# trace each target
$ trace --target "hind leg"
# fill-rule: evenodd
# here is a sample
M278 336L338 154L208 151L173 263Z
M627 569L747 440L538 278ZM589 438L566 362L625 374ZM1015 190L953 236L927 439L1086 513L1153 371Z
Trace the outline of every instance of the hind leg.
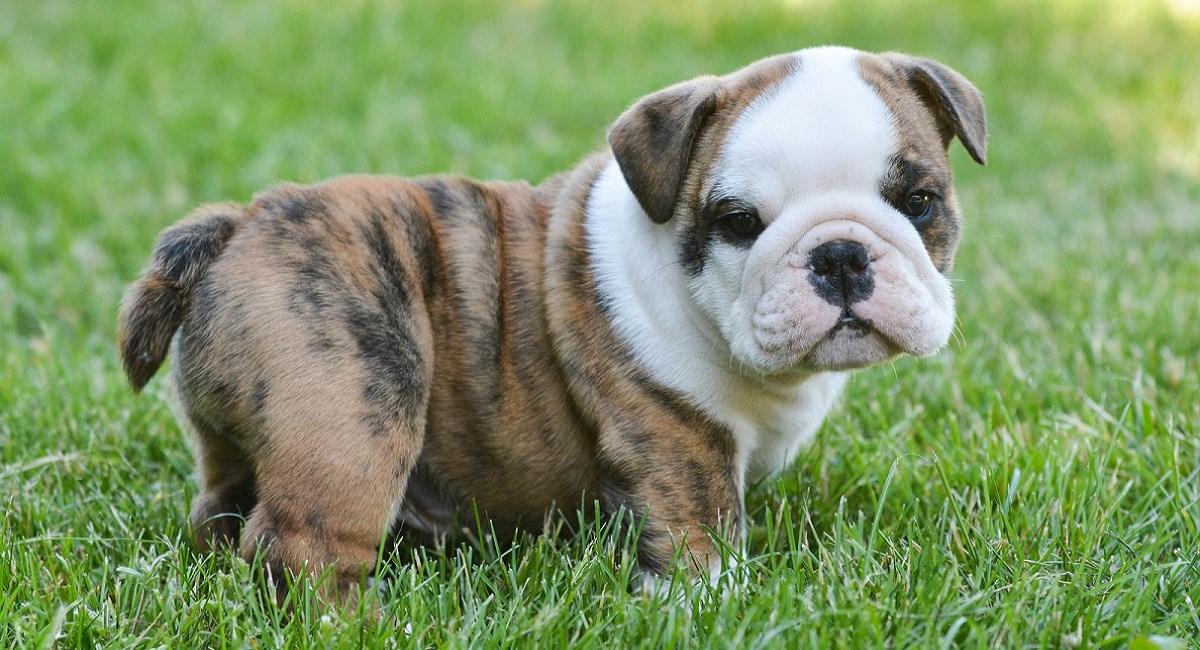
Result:
M353 601L364 578L373 572L382 542L392 527L423 444L433 364L432 333L428 317L420 301L379 291L364 292L357 288L377 280L370 278L322 288L326 310L316 318L303 313L270 321L270 338L256 346L257 365L270 382L261 387L259 415L253 441L256 501L239 544L246 559L260 558L277 587L286 589L290 576L330 572L319 594L327 600ZM388 284L397 291L408 286L401 275Z
M265 443L257 457L257 502L248 521L240 547L248 561L259 554L282 598L290 576L332 571L320 594L328 600L352 600L362 579L373 572L381 543L389 532L405 490L408 477L420 452L425 420L424 388L413 392L413 409L392 421L377 419L365 393L362 377L349 373L340 377L327 374L318 382L291 381L277 388L279 405L268 410Z
M278 587L287 588L290 576L332 572L322 596L352 600L363 577L373 572L381 543L389 532L424 441L425 421L433 369L433 338L416 251L407 239L408 223L392 216L396 205L348 182L317 188L283 187L256 199L248 221L193 290L189 313L180 330L178 359L181 371L208 395L227 394L204 412L222 412L252 460L255 502L238 544L246 560L259 560Z
M254 470L249 458L237 444L210 426L193 424L197 467L201 490L192 503L190 519L194 538L198 549L205 553L220 547L237 547L244 521L251 512L257 500L255 491Z

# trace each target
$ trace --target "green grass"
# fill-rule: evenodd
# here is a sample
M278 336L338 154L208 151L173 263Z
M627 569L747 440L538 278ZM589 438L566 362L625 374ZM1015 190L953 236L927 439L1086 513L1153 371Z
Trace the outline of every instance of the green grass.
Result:
M0 646L458 646L543 645L751 647L1125 647L1142 634L1200 640L1200 15L1147 0L955 2L924 0L871 8L863 1L806 0L745 6L698 2L677 8L528 1L507 8L470 2L177 3L15 1L0 11L0 640ZM898 49L940 58L976 81L987 99L992 131L990 166L978 169L955 148L967 233L953 274L960 302L959 337L935 360L905 360L856 375L843 405L793 471L752 491L749 584L726 597L688 590L689 608L630 595L628 549L610 533L526 540L508 549L461 548L385 565L391 584L382 625L303 606L289 619L259 600L249 566L227 555L199 557L186 541L186 509L196 490L187 442L170 415L161 378L136 399L123 383L112 342L116 301L148 256L156 232L202 202L248 197L281 179L308 182L347 172L414 174L445 171L488 177L541 179L602 145L604 126L637 96L694 74L728 71L764 55L832 41L874 50Z

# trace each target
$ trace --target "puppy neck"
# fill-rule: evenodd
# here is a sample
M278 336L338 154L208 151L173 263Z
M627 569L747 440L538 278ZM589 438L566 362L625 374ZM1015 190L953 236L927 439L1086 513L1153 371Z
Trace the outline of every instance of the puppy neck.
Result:
M678 258L673 222L657 224L648 218L627 185L614 159L605 167L593 186L585 219L585 230L599 296L611 318L615 332L637 360L651 371L659 381L679 390L678 378L699 372L733 375L721 366L730 359L728 345L724 342L716 325L699 312L690 298L685 275Z

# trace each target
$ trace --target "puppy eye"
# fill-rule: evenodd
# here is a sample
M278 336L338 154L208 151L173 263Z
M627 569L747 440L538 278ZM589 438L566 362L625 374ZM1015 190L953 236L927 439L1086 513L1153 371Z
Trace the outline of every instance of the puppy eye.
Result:
M755 211L738 209L724 214L720 219L720 225L725 234L736 242L753 241L764 229L763 224Z
M920 227L926 224L930 218L935 198L931 193L924 191L915 191L908 194L900 203L897 207L902 213L906 215L915 226Z

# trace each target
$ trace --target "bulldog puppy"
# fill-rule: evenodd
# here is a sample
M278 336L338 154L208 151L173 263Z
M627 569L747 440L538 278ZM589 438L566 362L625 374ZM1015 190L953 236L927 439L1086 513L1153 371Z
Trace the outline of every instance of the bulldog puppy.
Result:
M937 62L907 56L822 47L765 59L725 77L700 77L644 97L611 126L608 150L539 185L446 178L345 177L310 186L282 185L250 203L206 206L162 234L149 267L121 305L119 343L128 380L140 391L170 351L182 422L194 437L200 485L190 518L200 549L236 544L247 559L259 554L275 578L330 567L343 594L372 572L381 543L398 530L445 535L481 520L500 535L541 526L549 514L594 506L639 520L638 557L647 576L669 572L677 550L691 572L719 570L718 539L736 547L745 531L744 486L787 466L811 438L846 383L847 372L904 354L929 355L946 345L955 319L951 286L947 278L961 230L946 151L955 135L979 164L985 161L986 124L980 94L965 78Z

